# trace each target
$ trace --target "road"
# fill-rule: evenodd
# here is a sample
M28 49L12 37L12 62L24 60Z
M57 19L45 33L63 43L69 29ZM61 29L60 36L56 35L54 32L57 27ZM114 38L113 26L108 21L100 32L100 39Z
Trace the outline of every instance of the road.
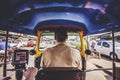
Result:
M112 60L108 59L109 58L103 57L101 59L95 59L95 58L92 58L87 60L87 63L91 63L92 64L92 66L89 65L89 68L88 69L94 69L95 67L92 67L94 65L96 66L96 69L98 69L98 68L112 68ZM107 70L107 72L103 71L102 69L101 71L103 74L101 74L106 76L106 80L112 80L112 70ZM31 67L31 66L34 66L34 59L36 58L34 56L29 55L29 64L27 65L28 68L30 66ZM12 79L11 80L15 80L15 72L14 71L13 72L12 71L9 71L7 72L7 75L9 75L12 76ZM9 63L7 63L7 69L14 68L9 61ZM0 67L0 78L2 78L2 76L3 75L2 72L3 72L3 67ZM120 62L116 62L116 65L117 67L120 67ZM33 49L30 47L28 48L28 47L25 48L24 49ZM90 79L87 79L90 80ZM93 71L94 72L94 71ZM89 73L89 72L88 72ZM108 73L107 73L108 72ZM99 79L98 79L99 80ZM102 80L102 79L101 80Z
M88 60L88 62L92 63L94 65L98 68L101 69L102 68L109 69L113 67L113 61L107 57L106 56L102 56L102 58L101 59L97 59L93 58ZM111 70L102 70L104 73L107 79L108 80L113 80L112 75L113 77L113 71ZM119 67L120 69L120 61L116 62L115 63L116 67Z

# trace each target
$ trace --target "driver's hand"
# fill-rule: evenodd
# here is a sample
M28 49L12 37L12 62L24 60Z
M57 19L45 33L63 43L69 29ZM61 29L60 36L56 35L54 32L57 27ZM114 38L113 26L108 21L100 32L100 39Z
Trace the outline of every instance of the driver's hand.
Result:
M34 67L30 67L24 72L23 73L24 78L25 76L25 80L34 80L36 75L38 71L38 69Z

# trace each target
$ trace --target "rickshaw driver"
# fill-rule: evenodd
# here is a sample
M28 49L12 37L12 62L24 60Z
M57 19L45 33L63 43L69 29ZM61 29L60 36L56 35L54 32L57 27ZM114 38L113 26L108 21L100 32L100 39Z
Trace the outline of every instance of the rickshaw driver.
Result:
M67 34L67 30L66 29L62 27L62 28L57 29L55 32L55 38L57 42L57 45L53 47L46 49L42 56L41 60L40 67L74 67L80 69L81 69L82 65L81 63L81 59L80 52L76 49L74 49L70 47L65 43L68 36ZM27 71L26 71L22 74L24 75L26 79L24 80L34 80L35 77L38 71L37 68L35 68L31 67L33 68L28 68Z
M50 48L46 49L42 56L41 60L40 67L75 67L79 69L81 69L81 59L80 52L76 49L71 48L70 46L66 45L66 43L65 43L68 36L67 34L67 30L65 28L61 27L59 28L55 31L55 40L57 41L57 45Z

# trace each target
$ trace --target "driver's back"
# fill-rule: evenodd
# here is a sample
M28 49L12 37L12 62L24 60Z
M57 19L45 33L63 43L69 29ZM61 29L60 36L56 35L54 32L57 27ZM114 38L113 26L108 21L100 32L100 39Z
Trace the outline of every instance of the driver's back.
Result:
M41 65L39 66L44 67L76 67L80 69L81 67L81 59L80 52L79 51L68 46L64 43L59 43L61 44L58 44L55 46L51 48L48 48L43 55L41 61Z

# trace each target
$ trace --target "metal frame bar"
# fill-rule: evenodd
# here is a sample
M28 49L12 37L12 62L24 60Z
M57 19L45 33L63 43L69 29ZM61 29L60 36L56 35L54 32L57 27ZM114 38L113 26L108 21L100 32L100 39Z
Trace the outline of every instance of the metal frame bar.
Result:
M112 35L113 47L113 64L112 62L113 66L113 80L116 80L116 70L115 57L115 45L114 34L114 30L112 31Z
M83 72L86 72L94 71L103 70L113 70L113 68L100 68L96 69L90 69Z
M8 41L8 37L9 31L6 31L6 38L5 49L5 53L4 57L5 57L4 61L3 72L3 77L7 76L6 75L7 63L6 59L7 61L7 51Z

